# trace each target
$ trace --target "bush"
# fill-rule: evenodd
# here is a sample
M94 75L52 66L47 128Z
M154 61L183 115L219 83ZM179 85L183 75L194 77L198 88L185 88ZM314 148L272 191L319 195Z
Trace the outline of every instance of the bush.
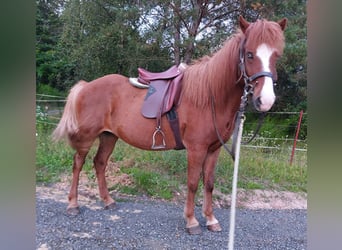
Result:
M65 96L65 94L54 88L49 85L40 83L36 85L36 93L38 94L42 94L58 96Z

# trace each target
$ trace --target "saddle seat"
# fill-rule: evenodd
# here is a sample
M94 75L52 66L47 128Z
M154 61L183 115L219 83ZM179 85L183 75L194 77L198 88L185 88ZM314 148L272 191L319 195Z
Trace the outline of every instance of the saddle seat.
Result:
M138 68L139 78L138 76L138 81L142 83L147 84L151 81L155 80L170 79L174 78L181 74L182 73L180 69L175 65L173 66L167 70L162 72L150 72L142 68Z

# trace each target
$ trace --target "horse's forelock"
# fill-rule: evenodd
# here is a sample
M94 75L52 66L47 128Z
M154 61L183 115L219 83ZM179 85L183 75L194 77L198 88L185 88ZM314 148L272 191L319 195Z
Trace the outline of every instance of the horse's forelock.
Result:
M263 20L257 20L256 22L252 23L251 24L248 28L246 32L247 42L249 47L253 47L255 48L259 46L260 44L264 43L269 45L270 47L275 48L280 52L282 52L284 48L285 44L285 40L283 32L279 24L275 22L271 21Z

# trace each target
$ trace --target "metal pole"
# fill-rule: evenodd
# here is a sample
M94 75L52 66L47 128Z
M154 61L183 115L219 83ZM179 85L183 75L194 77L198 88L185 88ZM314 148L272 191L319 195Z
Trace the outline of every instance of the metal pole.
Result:
M300 128L303 114L303 110L301 110L297 126L296 131L295 137L294 139L294 143L292 149L290 160L290 165L292 165L293 160L296 147L296 145L298 138Z
M228 244L228 248L229 250L233 250L234 248L235 225L236 201L237 187L238 171L239 161L240 151L241 139L243 130L243 126L245 118L245 117L246 116L242 115L240 124L239 125L238 135L237 137L235 153L234 168L233 178L232 189L231 203L230 218L229 240Z

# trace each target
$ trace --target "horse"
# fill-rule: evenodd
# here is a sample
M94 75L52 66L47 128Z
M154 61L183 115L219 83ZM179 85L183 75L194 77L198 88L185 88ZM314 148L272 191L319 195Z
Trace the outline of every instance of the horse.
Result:
M274 83L277 79L276 64L277 60L283 53L285 45L284 31L287 23L287 18L276 21L269 21L265 19L260 19L249 23L244 17L239 16L235 32L225 41L221 47L211 54L193 62L184 69L180 99L176 109L178 115L180 135L187 154L187 194L184 208L185 230L190 234L200 234L202 230L194 212L195 203L194 201L200 179L202 178L204 189L204 201L202 207L202 214L206 220L206 229L217 233L223 229L213 213L212 194L214 187L214 176L215 168L222 144L218 138L217 131L225 143L229 140L234 128L234 123L246 80L253 89L251 98L256 110L264 112L268 111L274 103L276 98L273 87ZM147 119L141 115L141 109L147 90L138 88L129 83L129 78L119 74L109 74L89 82L81 80L70 89L62 116L52 135L54 140L67 139L70 145L75 151L73 158L72 181L68 198L67 212L71 214L79 214L78 195L79 176L86 157L94 141L99 138L98 149L93 161L98 183L99 194L105 209L115 209L115 202L108 192L105 176L105 170L110 156L118 139L135 147L144 150L151 150L151 136L155 130L155 119ZM175 148L176 141L167 119L162 115L161 122L165 136L165 148L157 150L171 150ZM213 122L213 110L216 114Z

